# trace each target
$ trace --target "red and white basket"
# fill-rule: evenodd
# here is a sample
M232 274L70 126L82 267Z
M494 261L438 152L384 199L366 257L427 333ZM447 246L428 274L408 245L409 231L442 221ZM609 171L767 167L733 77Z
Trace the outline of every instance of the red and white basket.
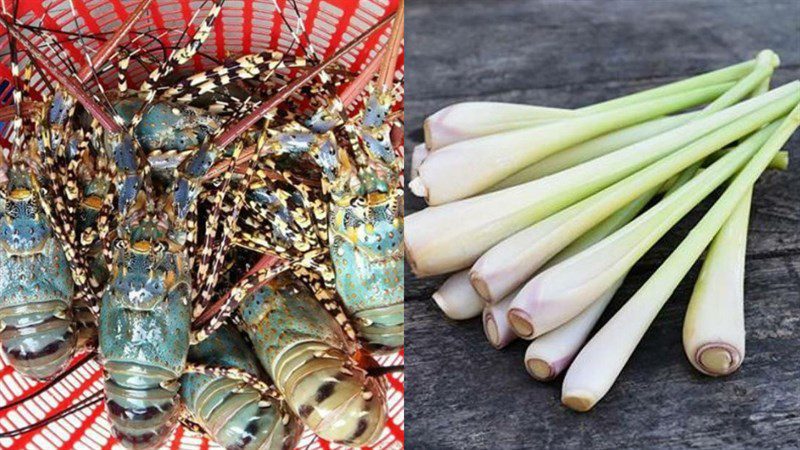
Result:
M202 50L220 59L270 49L290 51L294 37L278 12L282 11L289 24L296 30L301 22L314 49L321 56L330 54L398 7L398 0L296 0L299 17L291 0L227 0L222 12ZM73 0L77 16L77 26L68 0L19 0L18 20L23 23L40 25L46 28L95 33L114 31L138 4L136 0ZM111 437L110 426L102 402L49 425L13 439L0 439L0 448L51 450L56 449L109 449L117 446ZM101 367L92 361L79 368L43 395L9 410L0 411L0 432L20 428L63 410L92 393L102 389ZM156 0L134 26L133 31L144 31L156 28L178 30L161 38L168 43L175 42L204 0ZM402 449L404 437L404 378L402 374L388 375L389 420L385 431L373 449ZM0 358L0 407L37 390L38 384L15 373L4 358ZM389 27L382 33L377 33L342 59L352 72L360 70L388 40ZM165 445L171 449L200 449L219 448L208 439L179 427ZM11 102L10 63L6 55L0 61L0 104ZM307 431L297 448L313 450L342 447L316 438ZM76 66L81 67L85 62L80 43L66 41L61 43ZM195 56L188 66L199 71L215 65L210 59ZM128 75L136 86L146 75L145 69L132 64ZM383 365L403 364L403 353L379 359ZM35 93L44 88L44 83L35 74L32 83ZM8 44L4 29L0 38L0 53L4 53ZM402 77L403 54L398 59L398 77ZM109 73L102 81L110 86L116 81ZM0 0L10 11L15 0ZM89 39L86 46L96 48L98 41ZM7 134L7 127L2 128L3 139ZM196 27L189 27L190 35Z

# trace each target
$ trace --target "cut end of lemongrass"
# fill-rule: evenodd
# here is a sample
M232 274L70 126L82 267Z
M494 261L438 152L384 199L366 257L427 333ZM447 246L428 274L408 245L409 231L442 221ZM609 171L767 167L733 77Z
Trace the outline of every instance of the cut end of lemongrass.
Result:
M556 372L549 363L541 359L535 358L524 361L528 372L533 378L539 381L549 381L555 378Z
M409 182L409 187L413 194L419 197L427 198L428 194L428 191L421 177L416 177Z
M446 297L440 294L438 291L431 295L433 300L442 312L449 318L455 320L463 320L463 312L459 311L452 302L448 301Z
M778 54L773 51L769 49L762 50L757 56L757 59L767 61L772 68L777 68L780 64L780 58Z
M704 373L711 376L723 376L731 374L739 368L742 362L742 358L738 350L734 347L726 343L720 342L716 342L703 345L697 351L695 357L697 368Z
M414 178L418 177L418 168L427 157L429 152L425 144L424 143L418 145L414 147L412 155L411 164L411 177Z
M517 308L511 308L508 313L508 320L511 327L515 334L524 339L530 339L534 337L534 329L532 320L528 313L521 309Z
M483 299L489 303L493 303L497 300L492 297L492 295L487 282L478 274L474 272L470 272L470 281L472 285L475 290Z
M580 412L586 412L593 408L593 406L597 403L598 399L592 393L585 391L574 391L572 392L564 392L562 395L562 403L570 409Z
M498 327L493 315L488 314L484 316L484 330L487 338L491 345L496 348L499 348L501 344L500 339L500 335Z

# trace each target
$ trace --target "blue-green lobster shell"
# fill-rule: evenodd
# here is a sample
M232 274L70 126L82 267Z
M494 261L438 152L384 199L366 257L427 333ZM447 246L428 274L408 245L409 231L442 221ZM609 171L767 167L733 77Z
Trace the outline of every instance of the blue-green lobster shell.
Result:
M154 224L143 223L132 227L127 245L121 245L115 257L114 270L102 301L99 325L99 340L101 356L107 375L105 382L107 407L115 434L122 444L131 448L150 448L158 445L170 434L178 420L178 380L184 370L189 346L190 308L188 303L189 291L186 264L177 253L173 253L162 244L163 237Z
M277 399L266 400L259 391L245 383L221 375L217 376L189 372L181 377L181 397L193 420L203 427L215 442L228 449L257 450L294 449L300 437L302 426L296 416L285 410L282 402ZM190 347L189 362L212 366L236 368L264 379L263 370L252 350L233 326L225 325L199 344Z
M63 250L54 236L40 207L36 184L31 173L19 166L13 166L7 173L8 180L3 189L4 194L0 204L0 311L2 349L15 369L25 375L38 379L47 379L61 372L68 363L74 351L75 341L71 320L71 308L73 292L72 278Z
M285 396L288 405L310 429L322 438L354 446L365 445L376 440L383 429L386 418L385 388L380 379L369 377L353 358L355 343L347 339L340 327L307 289L299 284L289 275L282 275L269 284L258 289L239 306L244 328L253 343L256 355L278 388Z

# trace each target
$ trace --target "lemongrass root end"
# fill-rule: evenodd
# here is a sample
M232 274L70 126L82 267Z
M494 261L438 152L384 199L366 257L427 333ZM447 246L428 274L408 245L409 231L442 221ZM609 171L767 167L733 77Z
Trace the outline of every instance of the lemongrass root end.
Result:
M473 287L478 294L488 303L495 303L497 299L493 298L487 282L483 279L479 273L472 271L470 273L470 281Z
M416 177L409 182L409 187L413 194L419 197L427 198L428 194L428 191L421 177Z
M555 369L547 362L538 358L533 358L525 361L526 368L529 374L535 379L539 381L549 381L555 378Z
M508 311L508 321L515 334L524 339L530 339L534 337L534 329L532 320L528 313L521 309L517 308L513 308Z
M703 345L696 351L695 358L695 364L698 369L705 374L711 376L723 376L728 375L736 371L741 366L742 358L738 350L734 347L728 344L720 342L716 342Z
M593 408L593 406L597 403L598 399L591 393L584 391L575 391L567 393L568 392L562 393L562 403L570 409L580 412L586 412Z
M499 332L497 324L492 315L486 315L484 322L484 329L487 339L492 346L499 349L501 345Z

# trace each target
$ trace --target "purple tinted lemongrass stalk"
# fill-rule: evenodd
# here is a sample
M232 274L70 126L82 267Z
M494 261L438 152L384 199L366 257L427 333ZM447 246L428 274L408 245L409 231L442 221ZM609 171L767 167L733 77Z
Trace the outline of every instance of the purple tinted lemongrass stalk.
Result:
M768 165L770 161L800 124L800 104L798 104L731 182L720 197L681 243L648 280L631 298L589 341L574 360L566 375L562 390L562 402L570 408L580 411L586 411L592 408L609 390L646 331L681 280L690 269ZM771 125L770 131L775 130Z
M696 112L659 118L640 124L614 131L563 150L545 158L503 180L490 188L485 192L492 192L525 183L575 166L675 128L686 123L697 116Z
M540 381L550 381L559 375L567 368L578 352L605 309L622 283L622 278L589 306L576 316L557 328L533 340L530 344L524 357L525 368L532 377Z
M730 374L738 369L745 355L744 298L744 280L745 258L749 216L752 193L750 188L740 200L733 212L718 232L711 244L695 286L686 314L683 327L683 345L687 356L692 365L704 374L715 376L722 376Z
M494 102L462 102L443 108L427 118L424 122L425 143L430 150L434 151L454 143L491 134L540 125L551 121L575 116L577 114L571 110L519 104Z
M513 293L500 301L493 304L487 304L483 311L483 325L485 334L491 345L497 349L502 349L517 338L510 326L507 320L507 311L515 293Z
M757 133L693 178L673 194L664 198L637 218L606 238L580 253L540 273L524 286L515 299L509 312L509 319L515 332L521 337L534 338L559 326L578 314L627 273L639 258L679 220L705 197L741 168L744 164L767 139L776 126L772 125ZM780 113L785 114L791 105Z
M747 130L767 122L774 114L772 103L786 97L800 97L800 82L793 82L764 94L625 148L555 174L521 185L440 206L430 207L406 217L404 238L407 258L416 276L428 276L457 271L468 267L490 248L508 236L620 180L709 133L740 119L744 119L730 135L718 137L714 151L747 134ZM770 115L766 116L762 110L768 110Z
M433 299L437 305L448 318L455 320L464 320L473 318L479 316L486 305L483 300L473 288L470 283L468 271L465 270L451 275L433 295Z
M438 205L478 194L520 170L556 152L611 131L704 103L716 98L732 86L727 83L676 94L615 109L556 121L538 126L489 135L455 143L431 153L418 168L419 175L409 185L414 194L425 198L430 205Z

